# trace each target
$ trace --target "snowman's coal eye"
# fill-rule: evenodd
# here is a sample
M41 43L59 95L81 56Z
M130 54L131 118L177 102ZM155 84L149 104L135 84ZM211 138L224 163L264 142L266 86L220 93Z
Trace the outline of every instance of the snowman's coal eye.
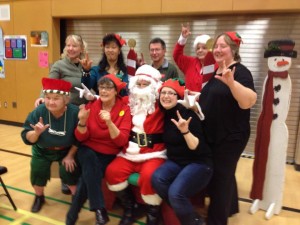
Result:
M276 85L274 88L274 90L275 92L279 92L281 89L281 85Z
M275 98L273 101L274 106L275 105L278 105L280 101L279 98Z

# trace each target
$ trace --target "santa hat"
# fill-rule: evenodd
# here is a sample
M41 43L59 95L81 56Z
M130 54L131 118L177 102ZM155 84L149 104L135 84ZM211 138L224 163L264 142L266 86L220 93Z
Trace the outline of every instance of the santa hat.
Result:
M104 76L100 79L105 78L107 78L111 80L114 84L116 87L118 93L124 88L126 87L127 83L121 81L120 78L119 78L113 74L108 74Z
M200 35L195 38L193 46L195 49L199 43L206 45L207 48L210 49L211 49L213 44L213 40L209 35L203 34L205 35Z
M231 31L229 32L225 32L226 36L227 34L231 40L235 42L238 47L239 47L242 41L242 39L240 35L236 32L235 31Z
M167 87L171 88L178 94L179 98L179 99L183 99L184 95L184 93L185 87L180 85L180 82L178 80L172 79L168 79L168 80L164 82L159 90L159 94L161 92L162 88Z
M69 82L61 79L43 78L42 77L43 93L54 93L64 95L70 95L70 90L72 86L73 85Z
M142 65L142 66L138 68L135 74L138 78L138 79L142 79L149 80L149 78L153 80L158 83L159 82L160 82L162 76L160 72L156 69L153 67L149 65Z
M271 41L268 43L268 47L265 51L264 54L264 58L266 58L274 56L284 56L294 58L298 57L297 56L297 51L294 51L295 42L293 40L287 39L283 39L281 40L275 40Z

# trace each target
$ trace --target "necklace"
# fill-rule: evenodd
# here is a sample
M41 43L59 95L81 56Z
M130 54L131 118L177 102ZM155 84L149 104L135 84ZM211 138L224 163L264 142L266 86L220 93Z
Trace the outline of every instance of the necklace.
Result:
M49 122L49 126L50 124L48 131L50 134L60 136L65 136L66 134L66 110L64 113L64 131L57 131L51 128L51 116L49 111L48 110Z

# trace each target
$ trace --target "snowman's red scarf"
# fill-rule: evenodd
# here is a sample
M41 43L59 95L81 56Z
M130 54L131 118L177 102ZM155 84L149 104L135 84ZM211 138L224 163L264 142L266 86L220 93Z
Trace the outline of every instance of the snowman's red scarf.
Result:
M257 127L257 131L255 143L255 158L253 166L253 180L251 192L250 194L250 198L255 199L261 199L263 198L262 194L265 177L266 166L268 157L268 150L270 139L270 131L271 125L273 118L273 102L274 98L273 81L273 77L279 77L285 80L288 76L288 71L278 72L270 71L269 69L268 73L268 77L266 82L264 96L263 95L262 111L258 120Z

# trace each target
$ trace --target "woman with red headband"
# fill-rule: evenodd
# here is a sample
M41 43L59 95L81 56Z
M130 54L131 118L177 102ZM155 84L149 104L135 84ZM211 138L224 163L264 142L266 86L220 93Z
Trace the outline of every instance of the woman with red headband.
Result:
M104 204L104 199L101 187L102 179L107 166L123 148L128 145L128 141L131 127L131 121L130 108L122 99L119 95L120 91L126 87L126 83L122 81L113 74L109 74L102 77L98 82L99 99L90 102L85 106L81 104L78 116L79 120L78 125L75 131L75 135L77 139L81 144L78 149L78 159L82 172L81 177L78 183L77 190L73 198L72 204L67 215L66 225L74 225L77 220L79 212L85 201L89 199L90 211L95 211L96 217L96 225L105 225L109 220Z
M159 101L160 107L164 114L164 127L163 140L165 143L167 151L167 160L156 170L152 176L152 185L162 199L166 200L173 209L177 217L182 225L204 225L204 220L195 211L190 200L190 197L201 191L209 182L213 172L212 165L212 158L211 150L205 141L202 129L202 123L197 115L194 111L187 109L177 101L183 98L184 94L184 87L179 84L178 80L174 80L168 79L161 87Z
M119 34L109 33L104 36L102 42L103 51L103 55L98 65L93 67L88 71L84 71L82 79L82 83L89 89L93 89L98 96L98 90L97 83L99 79L103 76L107 74L113 74L118 77L124 82L128 83L128 79L127 68L126 64L124 63L124 59L122 51L122 46L126 44L126 42ZM122 90L121 94L122 96L127 95L126 90Z
M201 93L200 101L200 105L205 116L203 123L204 131L207 141L212 150L213 155L214 171L212 179L208 187L208 191L210 196L210 203L208 213L207 225L226 225L229 216L239 211L238 204L237 186L235 176L235 172L238 161L248 141L250 134L250 108L255 104L257 97L254 86L253 78L251 73L244 65L240 63L241 59L239 52L240 45L242 40L238 33L234 32L226 32L217 36L213 45L213 54L218 66L213 78L205 85Z

